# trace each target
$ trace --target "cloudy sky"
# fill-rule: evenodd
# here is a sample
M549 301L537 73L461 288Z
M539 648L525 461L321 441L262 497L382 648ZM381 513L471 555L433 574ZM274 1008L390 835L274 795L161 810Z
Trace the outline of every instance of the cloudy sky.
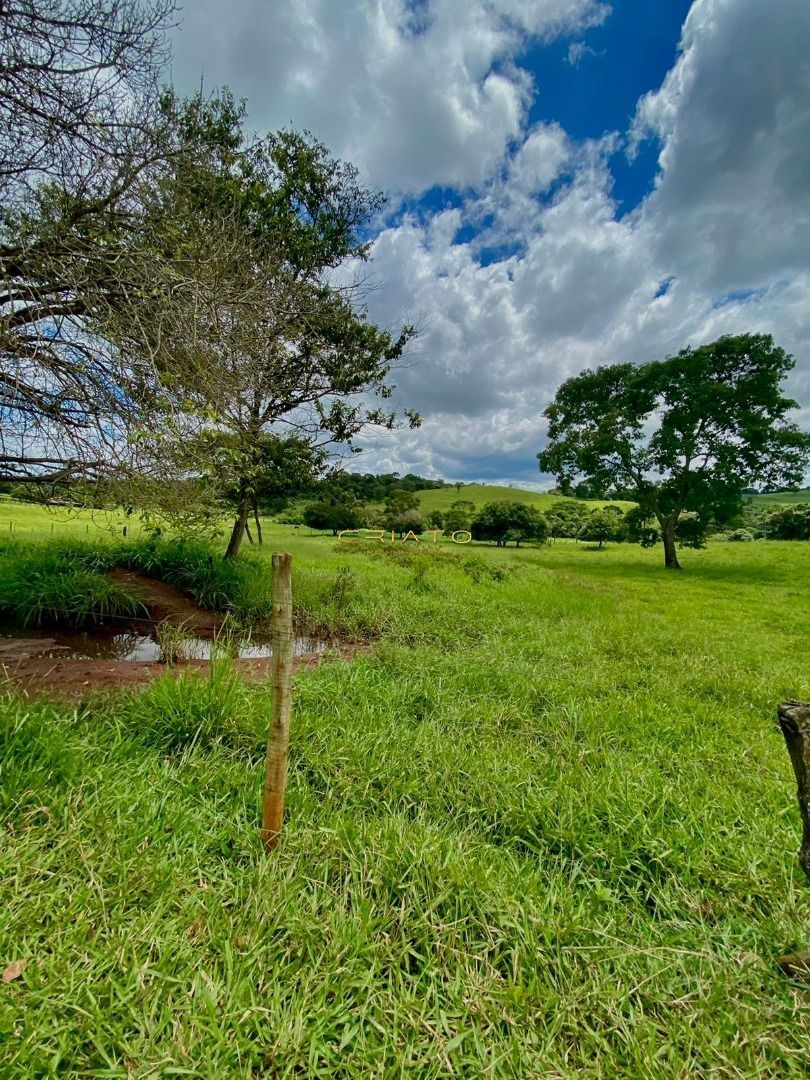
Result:
M768 331L798 359L790 390L802 405L800 421L810 421L810 2L796 0L495 0L188 0L175 40L174 82L183 91L227 85L248 100L250 127L259 131L286 126L309 129L336 154L357 164L364 182L390 195L374 241L369 313L388 327L414 320L422 331L397 379L397 400L422 412L423 427L369 440L353 469L411 472L448 478L547 487L534 458L544 441L543 411L561 380L593 364L656 359L729 332Z

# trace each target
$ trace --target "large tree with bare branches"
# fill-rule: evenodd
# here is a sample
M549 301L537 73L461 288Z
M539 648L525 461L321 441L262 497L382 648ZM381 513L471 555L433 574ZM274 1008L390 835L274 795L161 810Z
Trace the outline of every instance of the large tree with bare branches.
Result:
M0 478L16 480L55 481L94 474L125 441L126 429L141 416L145 399L136 391L153 380L146 372L123 368L115 346L98 339L93 323L132 285L132 268L125 260L132 224L140 211L138 187L147 172L166 162L158 85L167 56L166 32L173 16L174 0L11 0L0 4Z

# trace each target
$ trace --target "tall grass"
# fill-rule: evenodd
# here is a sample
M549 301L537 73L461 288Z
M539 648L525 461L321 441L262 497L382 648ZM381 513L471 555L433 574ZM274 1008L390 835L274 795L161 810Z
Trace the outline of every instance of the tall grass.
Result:
M103 622L105 618L144 615L145 609L135 594L105 577L101 567L92 568L92 560L59 544L22 545L12 542L5 544L0 552L0 616L14 624L26 627L61 624L71 627L81 627Z
M113 616L132 616L146 613L135 593L110 580L105 574L116 567L124 567L170 583L197 601L202 608L231 613L245 623L268 617L271 609L270 578L266 563L250 556L228 561L216 556L208 544L182 539L170 539L122 541L57 539L34 543L10 540L0 541L0 615L22 626L60 623L70 626L88 626Z

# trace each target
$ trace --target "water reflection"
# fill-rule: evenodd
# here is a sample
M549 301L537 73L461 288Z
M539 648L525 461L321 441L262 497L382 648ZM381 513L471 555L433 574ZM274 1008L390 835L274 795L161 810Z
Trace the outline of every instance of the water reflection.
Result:
M0 635L0 660L34 656L47 659L114 660L137 662L153 662L165 659L164 650L159 641L160 634L146 634L135 631L114 631L99 628L86 631L44 631L33 629L4 629ZM205 660L226 654L235 658L256 659L269 658L272 654L270 639L265 635L244 635L232 634L214 640L182 634L172 634L172 657L179 660ZM295 637L294 642L294 656L323 654L329 645L326 641L305 637Z

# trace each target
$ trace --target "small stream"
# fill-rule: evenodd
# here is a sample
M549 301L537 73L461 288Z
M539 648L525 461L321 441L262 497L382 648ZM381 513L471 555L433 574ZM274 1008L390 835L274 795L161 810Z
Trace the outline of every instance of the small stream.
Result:
M154 662L166 659L165 650L170 649L174 660L206 660L218 655L227 654L235 658L254 659L268 658L273 654L268 634L233 634L215 639L183 634L161 646L158 632L144 633L142 629L115 630L100 627L90 630L78 631L0 628L0 663L27 657L60 660L111 660L137 662ZM330 645L327 641L306 637L295 637L294 642L294 656L323 654Z

